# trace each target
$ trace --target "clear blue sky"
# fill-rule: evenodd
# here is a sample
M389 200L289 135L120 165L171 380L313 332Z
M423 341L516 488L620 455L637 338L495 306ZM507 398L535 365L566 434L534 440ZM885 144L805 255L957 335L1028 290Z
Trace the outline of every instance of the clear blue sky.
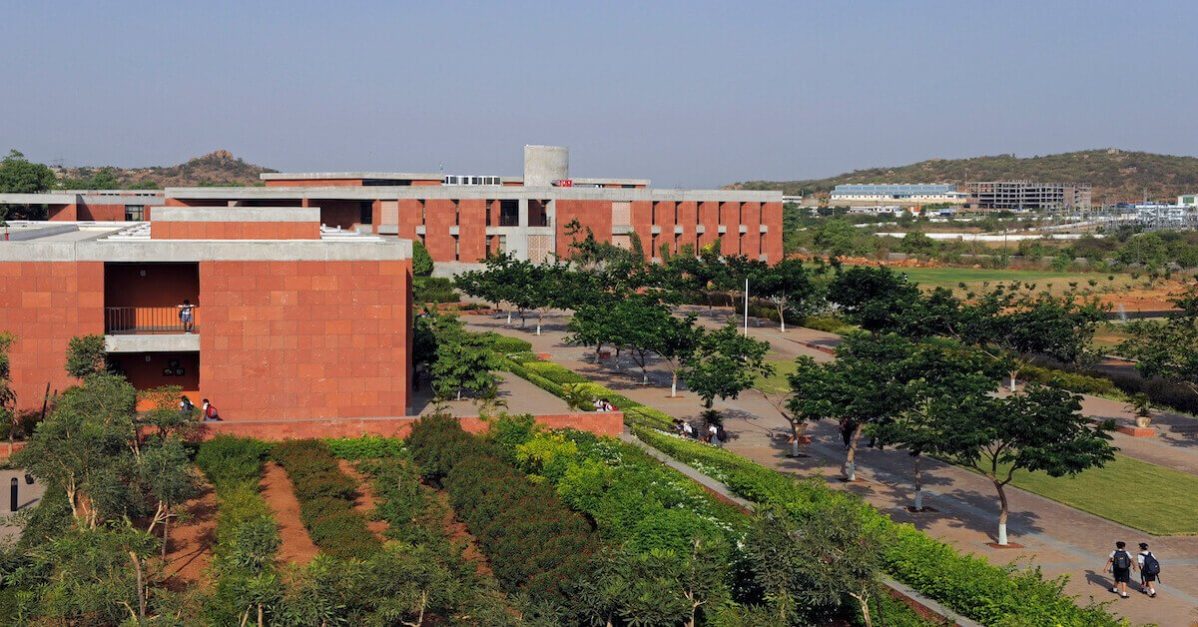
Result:
M221 147L258 164L285 170L373 169L504 175L520 173L522 144L536 143L569 145L574 176L650 176L656 186L713 186L751 178L789 179L824 176L855 168L986 154L1038 154L1110 146L1176 154L1198 154L1198 2L972 2L327 2L1 2L0 20L0 150L17 147L35 160L128 166L172 164Z

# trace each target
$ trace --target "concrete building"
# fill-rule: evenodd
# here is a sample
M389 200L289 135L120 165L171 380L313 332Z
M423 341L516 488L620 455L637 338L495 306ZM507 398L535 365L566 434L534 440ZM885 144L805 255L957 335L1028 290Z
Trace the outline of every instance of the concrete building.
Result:
M1029 181L993 181L991 182L971 182L966 184L972 208L981 209L1027 211L1089 210L1091 206L1091 186L1087 184L1057 183L1041 183Z
M829 204L835 206L883 206L887 205L918 206L936 204L960 205L968 200L968 195L958 191L955 185L949 184L844 184L835 186L829 197Z
M112 203L126 203L101 214L76 196L54 194L0 195L0 203L38 203L50 206L50 220L112 220L151 219L149 204L182 207L301 207L318 209L320 223L330 228L424 242L441 273L450 273L481 263L489 254L502 251L537 263L553 254L567 257L572 241L568 232L573 223L583 228L575 237L584 237L588 227L597 239L630 249L638 237L646 254L658 259L664 246L673 254L688 246L696 249L720 240L723 253L776 262L782 258L782 193L775 191L695 190L651 190L647 179L571 178L567 149L549 146L525 146L523 177L405 172L319 172L262 174L263 187L215 187L171 188L143 200L140 192L111 192Z
M17 338L9 356L18 408L40 408L46 396L74 384L64 370L65 353L71 337L102 333L111 363L139 390L175 384L193 399L211 398L226 421L386 417L408 414L411 353L411 242L320 227L321 208L260 206L250 208L222 207L156 207L149 222L23 222L11 224L8 241L0 242L0 329ZM186 301L192 307L188 324L180 306Z
M0 205L6 205L26 210L35 209L34 213L44 212L46 219L53 221L140 221L150 219L150 207L163 204L163 192L156 190L61 190L46 193L26 194L0 194Z
M1177 203L1178 205L1190 207L1198 207L1198 194L1184 194L1179 196L1178 195Z

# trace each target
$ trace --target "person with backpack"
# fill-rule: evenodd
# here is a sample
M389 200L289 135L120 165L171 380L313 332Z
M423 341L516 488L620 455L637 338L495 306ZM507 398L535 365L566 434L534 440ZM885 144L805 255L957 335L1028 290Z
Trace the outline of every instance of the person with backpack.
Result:
M204 421L220 421L222 420L216 408L207 398L202 400L202 413Z
M1137 556L1137 560L1141 576L1141 584L1140 589L1142 593L1146 593L1151 598L1155 598L1156 592L1153 583L1159 581L1160 571L1160 563L1150 550L1147 543L1139 543L1140 552Z
M1136 563L1126 550L1126 543L1122 541L1117 541L1115 550L1111 553L1103 571L1111 572L1116 584L1111 588L1111 592L1119 594L1124 599L1130 598L1127 592L1127 585L1130 579L1130 570L1137 567Z

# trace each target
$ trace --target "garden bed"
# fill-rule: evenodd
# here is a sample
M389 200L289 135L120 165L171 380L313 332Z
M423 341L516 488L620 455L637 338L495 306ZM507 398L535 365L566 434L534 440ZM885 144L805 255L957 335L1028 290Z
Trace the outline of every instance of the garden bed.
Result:
M277 557L280 562L306 565L320 552L311 539L301 520L300 511L300 504L294 493L294 487L285 470L273 462L268 462L265 466L260 486L262 496L278 526L280 541Z
M210 487L205 487L201 495L180 507L179 521L172 524L164 569L168 588L178 591L197 585L206 585L207 581L204 575L211 563L215 541L216 519L218 508L215 491Z

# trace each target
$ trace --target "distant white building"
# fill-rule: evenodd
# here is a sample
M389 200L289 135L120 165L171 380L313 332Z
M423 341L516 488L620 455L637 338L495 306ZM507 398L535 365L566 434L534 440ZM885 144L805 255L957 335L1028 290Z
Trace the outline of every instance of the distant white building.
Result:
M830 196L830 204L851 206L865 203L907 206L933 204L947 204L956 205L965 203L968 199L968 194L957 191L956 186L951 184L845 184L835 186Z
M1178 196L1177 205L1189 207L1198 207L1198 194L1185 194Z

